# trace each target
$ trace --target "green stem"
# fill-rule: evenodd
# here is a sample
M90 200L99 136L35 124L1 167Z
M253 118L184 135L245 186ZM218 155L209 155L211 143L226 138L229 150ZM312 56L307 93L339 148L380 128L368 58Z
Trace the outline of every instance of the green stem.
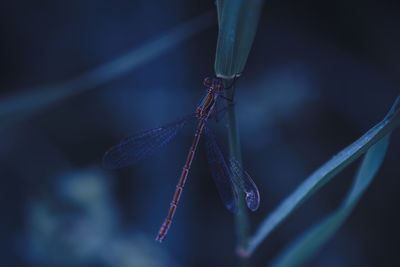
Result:
M225 96L231 100L228 105L228 126L229 152L231 158L235 158L241 165L242 159L238 127L235 113L234 92L234 88L232 87L229 89L225 90ZM243 192L235 185L235 188L238 193L239 198L238 205L238 211L235 217L235 227L238 245L238 252L246 250L248 246L249 228L249 221ZM227 85L232 84L233 80L224 80L224 84ZM246 260L242 259L241 265L246 267L247 263Z

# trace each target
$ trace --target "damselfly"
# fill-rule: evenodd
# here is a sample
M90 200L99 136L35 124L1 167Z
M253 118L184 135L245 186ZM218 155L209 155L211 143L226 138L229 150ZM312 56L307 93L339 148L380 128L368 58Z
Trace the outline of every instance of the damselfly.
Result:
M167 216L162 225L157 236L156 240L162 242L166 235L169 229L187 178L199 141L201 134L204 132L206 139L207 156L209 165L220 196L225 205L231 212L236 213L238 206L238 194L235 188L234 184L244 192L247 206L250 210L254 211L259 207L260 198L258 190L255 184L247 172L242 169L239 163L236 159L230 159L230 169L227 165L211 130L206 127L206 123L215 110L216 102L218 98L224 91L224 87L221 80L217 78L206 78L203 83L207 88L207 93L203 98L198 106L194 115L190 115L183 119L157 128L151 129L130 137L123 139L118 145L114 146L106 152L103 158L103 166L109 169L115 169L130 165L144 158L153 154L160 148L167 144L178 132L189 121L197 119L198 123L193 142L191 146L171 203Z

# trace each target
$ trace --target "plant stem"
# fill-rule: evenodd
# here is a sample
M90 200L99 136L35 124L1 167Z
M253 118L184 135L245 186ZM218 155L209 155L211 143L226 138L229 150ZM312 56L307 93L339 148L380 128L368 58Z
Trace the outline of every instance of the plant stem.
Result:
M228 123L227 125L228 131L229 149L230 157L236 159L242 165L242 159L238 127L235 112L234 94L234 90L233 86L229 89L225 90L225 96L233 101L229 101L227 113L228 113ZM244 194L235 184L235 188L238 193L239 200L238 203L238 211L235 217L235 227L238 245L238 251L246 250L248 246L249 228L249 223L246 205L244 201ZM224 80L224 85L232 84L233 80ZM247 266L247 261L242 258L241 266Z

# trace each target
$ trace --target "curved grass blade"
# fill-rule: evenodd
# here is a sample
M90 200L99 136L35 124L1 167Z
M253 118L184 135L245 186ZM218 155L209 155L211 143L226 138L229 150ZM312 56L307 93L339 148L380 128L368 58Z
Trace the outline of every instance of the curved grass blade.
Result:
M6 127L10 124L27 117L62 100L66 99L93 88L97 87L139 67L155 58L183 41L209 27L215 23L214 14L213 10L204 13L161 34L154 39L111 61L77 77L63 82L41 86L33 88L26 88L24 92L12 95L0 97L0 128Z
M248 57L256 32L257 26L261 12L263 0L239 0L233 1L217 0L217 5L219 28L215 64L215 72L218 77L226 79L232 79L242 73Z
M171 141L187 122L196 118L193 114L183 119L160 127L154 128L124 139L117 145L114 146L107 151L103 157L103 166L108 169L116 169L130 165L152 155Z
M324 219L319 223L307 231L290 246L282 252L278 258L273 262L272 266L280 267L291 266L299 266L307 260L331 238L348 217L371 182L379 169L383 161L389 142L390 133L388 134L368 150L359 169L353 185L346 198L338 210Z
M246 203L249 209L253 211L257 210L259 206L260 202L260 195L258 189L256 185L248 173L244 170L242 168L239 162L235 159L231 158L230 160L231 168L233 175L233 180L238 187L245 193L245 197Z
M208 162L211 173L214 180L220 196L227 209L233 213L237 213L238 209L238 195L233 185L232 176L229 169L224 160L222 153L217 144L214 136L210 129L207 126L205 129L205 140L207 155Z
M251 255L264 239L306 199L319 189L333 177L368 150L372 146L384 137L400 124L400 97L397 98L391 109L382 121L368 131L356 141L344 149L330 160L323 165L308 177L305 181L300 184L294 192L290 195L271 213L264 220L260 225L250 241L248 249L241 254L247 256Z

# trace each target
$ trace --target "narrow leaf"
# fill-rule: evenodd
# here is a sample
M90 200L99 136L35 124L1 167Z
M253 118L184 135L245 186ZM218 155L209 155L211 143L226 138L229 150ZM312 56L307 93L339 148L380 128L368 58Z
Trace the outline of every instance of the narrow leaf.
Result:
M368 150L372 146L384 137L396 127L400 122L400 97L398 97L391 109L384 119L353 143L347 147L319 168L300 184L294 192L290 195L268 216L264 220L260 225L255 233L249 242L249 247L243 254L247 256L251 255L254 251L267 236L303 202L326 183L333 177Z
M0 127L3 128L16 121L24 118L51 105L88 90L97 87L139 67L148 62L197 33L207 28L215 23L214 12L209 11L203 14L177 26L161 34L154 39L111 61L94 69L72 79L58 83L32 88L26 88L23 93L0 97Z
M246 63L256 32L257 26L262 8L263 0L239 0L233 1L217 0L217 5L219 25L219 29L215 63L215 72L217 76L221 78L230 79L240 75L242 72Z
M281 253L272 265L277 267L292 266L298 266L308 259L330 239L344 222L351 212L368 186L370 184L382 163L389 143L389 138L390 134L388 134L368 150L364 158L351 190L339 209L335 212L324 219L306 232L290 246Z

